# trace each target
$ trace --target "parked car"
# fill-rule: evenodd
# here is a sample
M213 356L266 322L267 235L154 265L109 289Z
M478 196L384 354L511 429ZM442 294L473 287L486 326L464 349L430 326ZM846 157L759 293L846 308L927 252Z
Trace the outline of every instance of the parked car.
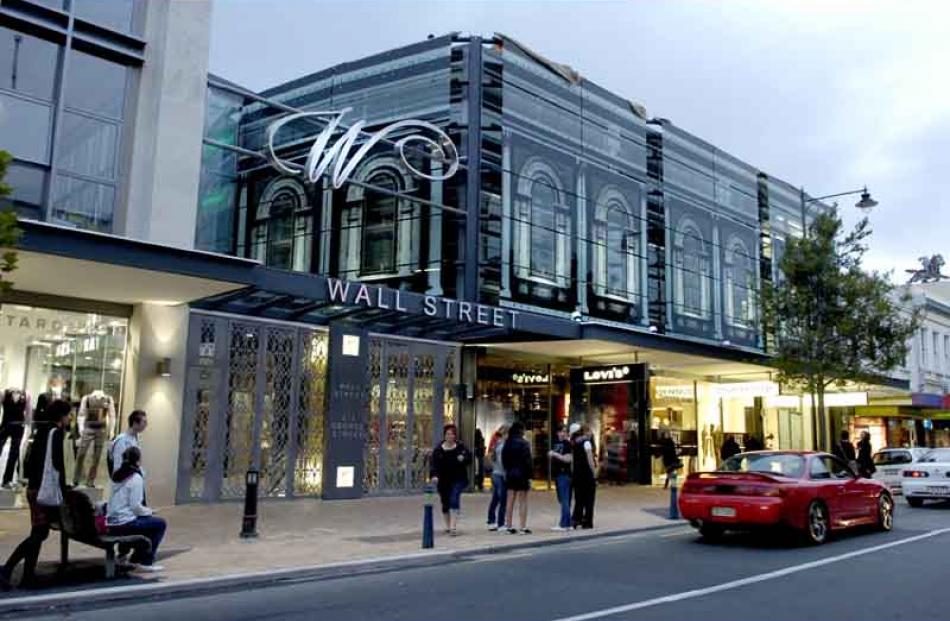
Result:
M915 462L932 449L915 447L916 448L885 448L874 454L873 458L876 470L871 478L884 482L893 494L902 494L902 473L905 466Z
M902 484L903 494L908 504L912 507L920 507L927 499L942 500L950 499L950 448L939 448L930 450L915 462L902 470Z
M860 525L873 525L886 532L893 527L893 497L883 482L859 477L845 462L827 453L799 451L757 451L736 455L724 461L717 471L690 474L685 481L679 499L680 513L697 529L705 540L717 540L726 530L744 530L763 527L787 527L799 532L808 543L823 544L832 531Z

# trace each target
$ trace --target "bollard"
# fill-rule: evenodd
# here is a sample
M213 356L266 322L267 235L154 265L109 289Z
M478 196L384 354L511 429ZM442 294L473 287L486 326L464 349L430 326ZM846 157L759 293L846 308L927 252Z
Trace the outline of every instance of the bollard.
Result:
M256 530L257 515L258 493L259 472L255 470L249 470L246 474L246 488L242 526L240 534L240 538L255 538L259 535Z
M425 489L425 493L423 521L422 549L430 549L434 547L433 496L432 486L428 485Z
M670 480L670 496L669 519L675 520L680 518L677 501L677 473L675 470L671 473Z

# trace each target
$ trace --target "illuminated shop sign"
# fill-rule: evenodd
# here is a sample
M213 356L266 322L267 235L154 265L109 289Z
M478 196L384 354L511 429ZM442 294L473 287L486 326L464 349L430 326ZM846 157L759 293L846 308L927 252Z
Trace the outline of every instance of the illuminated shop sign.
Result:
M660 399L692 400L694 397L694 386L691 384L680 384L678 385L657 385L655 391L656 397Z
M394 141L394 148L398 152L404 166L416 176L430 180L444 180L453 176L459 168L459 157L457 149L447 134L437 126L427 122L414 119L398 121L368 135L361 143L355 153L351 154L367 123L364 119L357 120L330 146L331 141L343 118L352 108L348 107L338 111L317 111L291 114L272 123L267 129L266 155L272 166L280 172L290 175L303 177L311 182L317 182L335 161L330 177L334 188L338 189L347 182L352 173L375 145L397 131L417 130ZM329 119L326 126L316 137L303 164L279 158L275 149L275 139L279 130L291 121L306 119ZM434 158L443 162L446 167L442 174L428 174L414 167L406 157L406 148L410 143L429 150Z
M512 310L429 295L423 296L404 296L400 290L357 283L353 283L334 278L327 278L329 300L336 303L382 309L388 309L413 314L422 314L430 317L486 326L516 329L520 311Z
M613 366L593 369L585 369L583 372L583 378L585 382L612 381L623 381L629 378L631 370L629 366Z
M537 385L549 383L549 375L545 374L517 373L512 374L512 380L514 383L521 384Z
M757 381L755 382L744 382L728 384L717 384L713 385L713 394L723 398L750 397L774 397L779 395L779 386L777 383L768 381Z

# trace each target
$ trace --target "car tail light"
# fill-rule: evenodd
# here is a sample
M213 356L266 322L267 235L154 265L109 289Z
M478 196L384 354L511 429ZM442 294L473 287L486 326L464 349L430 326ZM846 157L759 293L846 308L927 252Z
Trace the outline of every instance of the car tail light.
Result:
M917 470L906 470L903 472L903 476L909 478L924 478L929 477L929 473L927 471Z
M736 486L734 493L737 495L767 497L781 497L781 491L778 487L750 485L748 486Z

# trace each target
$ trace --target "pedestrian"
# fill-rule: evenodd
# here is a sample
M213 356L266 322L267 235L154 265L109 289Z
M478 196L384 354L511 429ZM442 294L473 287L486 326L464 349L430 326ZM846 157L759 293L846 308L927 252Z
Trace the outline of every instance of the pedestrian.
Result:
M468 469L471 463L472 457L468 449L458 441L458 431L455 424L446 424L443 429L443 441L433 450L430 475L432 483L436 485L440 498L446 533L456 537L461 495L468 485Z
M763 450L763 444L756 435L752 434L747 434L745 441L745 452L758 451Z
M128 448L134 446L140 449L139 438L140 434L144 432L147 427L147 413L141 410L135 410L128 416L128 426L126 430L118 435L110 444L107 456L107 464L110 476L115 472L116 468L122 464L122 457Z
M129 560L134 568L147 572L158 572L164 570L162 566L155 564L157 551L166 531L167 525L164 519L154 515L154 510L144 505L145 491L144 477L140 468L141 454L139 447L131 446L123 453L121 463L111 477L113 488L108 504L106 520L109 535L116 536L143 535L152 543L149 549L133 544L134 552Z
M59 521L59 506L66 489L65 466L63 452L65 433L64 428L68 425L71 409L69 402L55 399L47 408L43 420L36 420L36 428L24 467L27 483L26 496L30 512L31 526L30 534L17 547L0 570L0 589L9 590L13 571L21 559L25 563L20 586L28 586L34 583L36 566L42 545L49 535L51 524ZM57 495L59 502L54 501Z
M765 441L765 450L774 450L775 447L774 442L774 434L767 434Z
M858 445L857 462L859 475L864 478L870 478L876 470L872 455L873 455L869 432L863 431Z
M476 427L474 439L474 451L476 472L475 475L475 486L479 492L484 491L484 484L485 472L484 463L486 451L485 440L482 431Z
M676 445L669 432L665 432L661 441L661 459L666 476L664 484L664 489L668 488L670 483L671 479L675 479L677 471L684 466L679 458Z
M832 453L844 461L856 472L858 471L855 449L849 438L849 434L847 430L840 431L840 438L838 442L832 449Z
M555 481L557 498L560 506L560 516L559 523L551 529L557 531L567 531L571 529L571 479L573 452L567 427L561 423L557 430L557 438L553 444L552 450L548 454L551 461L551 472Z
M569 429L571 437L572 453L572 480L575 498L572 519L572 528L593 529L593 515L596 493L596 462L594 456L596 448L588 425L581 425L574 423Z
M720 452L721 460L724 461L742 452L733 435L730 434L726 437L721 446Z
M492 464L491 484L492 488L492 496L488 510L487 523L489 531L496 531L504 526L507 509L507 490L504 466L502 460L502 453L508 430L507 424L502 424L496 429L489 443L488 454Z
M502 450L502 461L506 476L506 485L508 492L506 512L506 525L508 534L530 534L531 530L527 526L528 504L528 493L530 488L533 463L530 445L524 438L525 428L522 422L516 422L511 425L507 439ZM513 518L515 505L519 505L519 515L520 531L513 526Z

